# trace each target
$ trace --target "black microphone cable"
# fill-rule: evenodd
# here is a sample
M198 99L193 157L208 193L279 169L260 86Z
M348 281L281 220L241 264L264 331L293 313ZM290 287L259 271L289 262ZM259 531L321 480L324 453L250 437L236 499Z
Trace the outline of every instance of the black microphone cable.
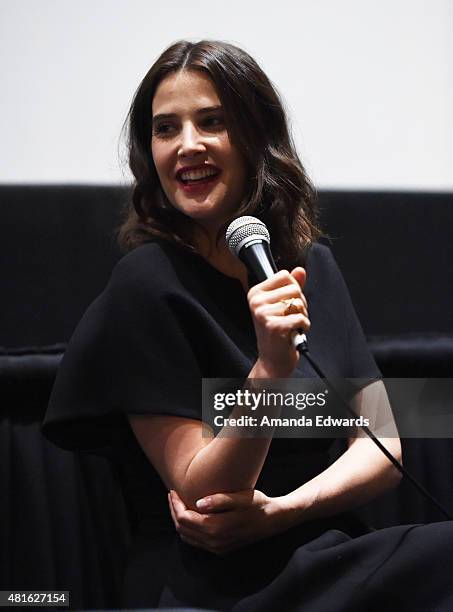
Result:
M236 219L228 226L226 233L226 242L232 253L239 257L259 283L273 276L278 271L270 249L270 236L265 224L257 218L250 216L244 216ZM413 477L408 471L385 447L370 429L365 425L358 425L362 430L375 444L398 471L411 482L414 487L427 499L449 520L453 520L453 517L430 492ZM306 359L320 378L324 380L328 388L339 401L343 409L347 413L355 418L358 416L341 393L324 374L309 352L307 339L303 330L298 330L293 337L292 341L300 356Z
M357 425L376 445L389 460L398 471L411 482L414 487L431 502L435 505L440 512L449 520L453 520L453 516L448 512L436 498L432 496L426 488L413 477L401 463L395 458L366 425ZM304 356L318 375L325 381L327 387L335 396L339 400L341 405L346 412L355 418L358 416L341 394L324 374L309 352L307 343L305 342L299 351L300 356Z

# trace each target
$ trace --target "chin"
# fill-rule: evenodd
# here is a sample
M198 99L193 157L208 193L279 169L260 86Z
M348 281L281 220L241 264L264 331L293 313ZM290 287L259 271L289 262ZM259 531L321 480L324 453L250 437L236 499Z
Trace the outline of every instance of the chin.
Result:
M194 220L200 221L204 220L209 221L225 217L219 210L224 210L223 206L214 205L207 203L197 203L191 202L190 207L186 203L178 205L176 202L176 207L184 214Z
M190 202L186 201L179 201L175 198L173 201L176 208L187 217L209 230L215 229L216 231L225 223L234 216L235 211L237 208L216 199L214 202L207 201L197 202L192 198Z

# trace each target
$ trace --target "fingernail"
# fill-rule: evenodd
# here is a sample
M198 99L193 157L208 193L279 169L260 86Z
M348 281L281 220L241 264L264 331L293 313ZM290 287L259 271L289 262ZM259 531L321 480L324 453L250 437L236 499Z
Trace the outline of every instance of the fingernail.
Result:
M205 510L208 509L209 505L209 498L203 498L196 501L196 507L201 510Z

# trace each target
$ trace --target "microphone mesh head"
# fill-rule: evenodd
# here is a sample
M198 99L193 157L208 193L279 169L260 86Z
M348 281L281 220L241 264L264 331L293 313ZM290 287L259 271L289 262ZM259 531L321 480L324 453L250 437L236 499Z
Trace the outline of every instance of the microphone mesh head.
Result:
M266 226L263 222L256 218L251 216L242 216L231 222L226 231L226 241L228 246L232 253L238 256L241 249L249 243L257 240L261 240L270 244L270 236Z

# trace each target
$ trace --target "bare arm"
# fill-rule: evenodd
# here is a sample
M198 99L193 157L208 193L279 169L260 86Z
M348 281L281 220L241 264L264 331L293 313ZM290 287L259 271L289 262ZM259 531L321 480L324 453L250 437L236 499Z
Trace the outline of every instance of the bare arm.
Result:
M349 447L336 461L320 474L283 498L281 500L289 525L294 524L302 520L308 520L338 513L360 505L372 499L387 489L397 485L400 480L400 474L370 438L360 430L355 437L349 439ZM354 409L357 414L368 418L373 432L397 460L401 461L401 445L384 385L381 381L376 381L360 391L354 399Z
M254 488L269 448L271 438L211 437L202 437L202 422L173 416L149 416L129 415L130 424L142 448L168 488L176 490L187 505L194 509L196 500L209 494ZM248 295L249 304L255 325L259 358L249 374L249 379L270 378L283 378L291 375L299 356L288 339L291 331L301 328L307 330L309 326L306 308L306 302L301 289L305 281L305 271L297 267L292 273L282 272L252 288ZM298 300L301 313L284 315L285 305L281 301L292 298Z
M359 433L358 437L350 438L348 450L323 472L297 489L281 497L271 498L258 491L242 491L235 493L220 493L203 499L196 512L189 510L173 491L170 497L170 506L176 527L181 537L189 543L217 554L225 554L252 542L281 532L299 523L346 511L368 501L385 490L398 484L400 475L390 462L365 434ZM384 385L380 380L359 391L354 401L354 408L357 413L369 418L371 427L382 443L397 459L401 461L401 447Z

